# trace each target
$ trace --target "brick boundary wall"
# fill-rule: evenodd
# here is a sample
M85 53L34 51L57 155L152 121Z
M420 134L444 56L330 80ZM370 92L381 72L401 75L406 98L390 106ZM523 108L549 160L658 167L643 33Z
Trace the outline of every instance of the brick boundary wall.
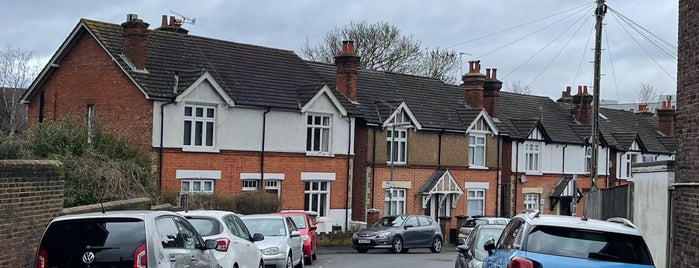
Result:
M77 214L81 213L96 212L102 211L103 207L105 211L112 211L135 210L151 210L151 206L153 205L153 201L149 198L143 197L144 198L139 198L124 200L105 202L102 204L94 204L74 207L64 208L59 215Z
M36 266L35 261L36 248L42 234L49 221L59 214L63 207L64 173L62 164L58 161L44 160L0 160L0 243L4 248L0 253L0 267L29 267Z

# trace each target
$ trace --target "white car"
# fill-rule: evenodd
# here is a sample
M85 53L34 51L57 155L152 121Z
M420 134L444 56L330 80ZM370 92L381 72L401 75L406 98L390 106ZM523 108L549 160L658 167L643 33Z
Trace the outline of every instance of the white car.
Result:
M299 268L304 268L303 247L303 242L297 227L291 218L287 216L276 214L258 214L242 216L241 218L252 231L264 234L266 240L256 242L260 248L264 257L265 267L286 268L294 267Z
M264 235L259 233L251 234L247 227L237 214L228 211L206 210L192 210L194 211L177 212L186 218L197 231L206 239L215 239L217 243L214 254L220 265L224 268L231 268L235 267L244 268L260 268L264 267L264 262L262 254L259 248L254 242L265 240Z

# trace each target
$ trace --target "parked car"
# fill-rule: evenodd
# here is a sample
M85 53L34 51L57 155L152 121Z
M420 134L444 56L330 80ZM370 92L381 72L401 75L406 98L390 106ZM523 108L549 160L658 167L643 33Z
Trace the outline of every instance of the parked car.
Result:
M276 214L257 214L242 216L241 218L244 222L251 232L264 234L265 240L255 242L262 252L264 261L266 267L287 268L296 267L300 268L304 266L303 255L303 242L300 236L298 229L292 219L288 216Z
M505 225L509 222L509 218L494 217L472 216L465 221L463 226L461 227L458 235L458 239L457 244L461 246L474 228L476 226L480 224L492 224Z
M69 215L57 217L49 223L40 241L36 259L38 268L113 267L132 267L136 268L155 267L181 268L188 267L220 267L212 251L217 245L216 240L204 240L190 223L183 217L173 212L157 211L114 211Z
M638 229L630 221L620 218L611 218L605 221L568 216L550 215L542 215L537 211L523 212L514 217L506 227L496 243L491 239L484 244L484 249L488 251L490 256L484 260L483 267L487 268L502 267L576 267L580 268L595 267L654 267L652 258L645 242Z
M476 226L462 245L457 246L458 255L455 262L455 268L482 268L482 261L488 256L488 252L483 247L485 242L491 239L498 239L506 225L486 224L481 224Z
M367 228L364 228L353 234L352 242L355 249L360 253L365 253L370 249L388 249L393 253L405 253L412 248L429 248L433 253L437 253L442 250L443 242L443 236L440 228L436 221L428 216L420 215L394 215L383 217Z
M303 241L303 245L304 259L306 265L311 265L313 261L317 259L317 227L315 223L311 218L317 216L317 213L312 211L294 210L285 210L278 213L284 215L291 217L298 229L300 234Z
M264 235L259 233L251 234L246 226L237 214L228 211L206 210L195 210L193 211L179 212L180 215L184 216L203 237L205 239L213 239L217 241L217 246L214 252L217 260L222 267L227 268L239 267L242 268L253 268L264 267L262 254L255 242L264 240Z

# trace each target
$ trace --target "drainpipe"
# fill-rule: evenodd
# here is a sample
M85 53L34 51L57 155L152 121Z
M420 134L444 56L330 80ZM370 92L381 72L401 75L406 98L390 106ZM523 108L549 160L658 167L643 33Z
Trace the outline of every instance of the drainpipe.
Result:
M267 110L263 113L262 135L261 153L260 157L261 157L260 171L261 177L260 176L260 181L257 186L258 190L259 190L264 180L264 170L265 148L266 120L266 115L270 112L271 108L267 106Z
M514 198L512 198L514 202L514 207L513 205L512 211L510 211L511 216L515 215L516 214L517 194L517 184L518 186L517 180L519 160L518 161L519 155L519 142L516 142L516 162L515 169L514 186L514 190L513 194ZM514 214L511 212L515 212Z
M565 152L568 145L569 144L564 144L562 152L562 174L565 174L565 154L566 156Z
M442 129L439 134L438 143L438 170L441 169L441 158L442 140L442 136L444 132L444 129Z
M351 170L350 163L350 158L352 138L352 119L348 116L348 136L347 161L346 188L345 195L346 193L345 204L345 230L349 230L349 204L350 174Z
M163 151L164 129L164 106L175 103L174 98L165 102L160 105L160 137L159 152L159 156L158 163L159 161L158 184L158 195L162 194L163 161Z
M502 138L498 137L497 142L497 147L496 152L497 150L496 183L497 187L496 192L496 211L495 215L499 217L502 215L501 210L502 203L500 199L501 193L501 143L501 139Z

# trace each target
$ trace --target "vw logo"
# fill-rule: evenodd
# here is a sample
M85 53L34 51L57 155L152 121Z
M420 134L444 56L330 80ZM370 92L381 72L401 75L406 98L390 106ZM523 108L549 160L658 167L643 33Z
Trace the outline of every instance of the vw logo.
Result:
M85 264L89 264L93 262L95 258L95 256L93 252L87 251L89 252L85 252L82 257L82 260Z

